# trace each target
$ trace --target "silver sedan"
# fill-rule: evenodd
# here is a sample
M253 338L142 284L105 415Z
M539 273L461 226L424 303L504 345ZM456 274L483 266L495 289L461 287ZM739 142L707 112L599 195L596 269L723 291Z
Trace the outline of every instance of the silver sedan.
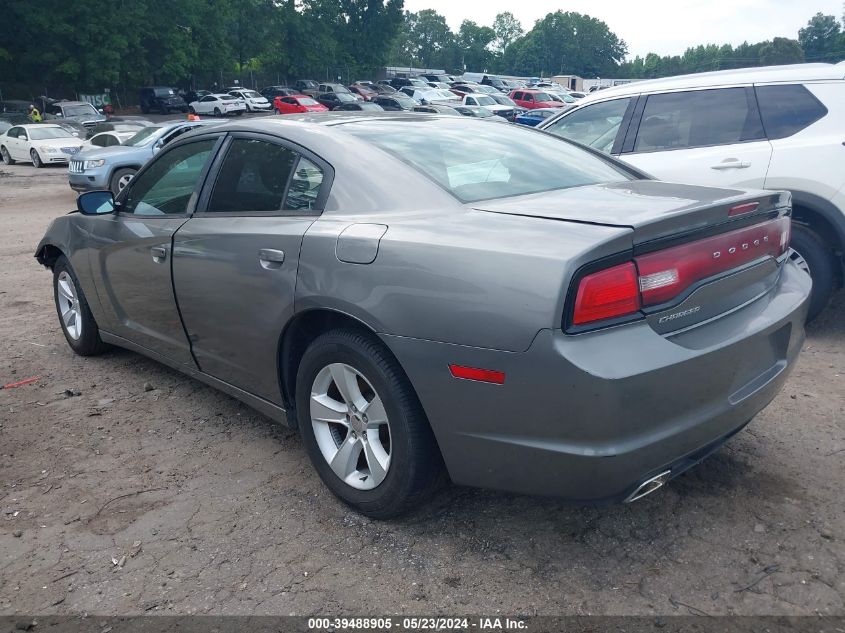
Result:
M335 113L203 127L165 146L114 199L109 191L80 195L77 212L55 219L36 251L37 260L52 270L58 321L71 348L80 355L100 354L112 344L137 351L213 386L298 429L319 476L336 495L365 514L383 519L417 506L447 474L455 483L580 500L630 501L652 492L712 452L768 404L781 387L801 347L810 279L788 259L791 205L789 193L714 189L659 182L596 152L536 130L457 117L403 113Z

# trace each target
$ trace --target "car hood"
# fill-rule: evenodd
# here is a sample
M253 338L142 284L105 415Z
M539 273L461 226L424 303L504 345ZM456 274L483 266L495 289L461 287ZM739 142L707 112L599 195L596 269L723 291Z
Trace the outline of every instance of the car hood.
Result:
M40 140L31 139L31 144L34 146L67 147L80 147L84 144L79 138L72 137L68 138L59 138Z
M484 211L608 226L632 228L635 233L634 244L642 243L671 235L693 231L726 222L728 218L728 208L751 199L759 202L758 213L788 205L789 195L780 192L739 190L680 184L651 180L628 181L578 187L472 204L473 208Z
M102 159L106 160L113 159L117 157L128 156L137 153L151 153L151 145L142 147L130 146L110 146L112 147L86 149L78 154L78 158L86 160L97 160Z

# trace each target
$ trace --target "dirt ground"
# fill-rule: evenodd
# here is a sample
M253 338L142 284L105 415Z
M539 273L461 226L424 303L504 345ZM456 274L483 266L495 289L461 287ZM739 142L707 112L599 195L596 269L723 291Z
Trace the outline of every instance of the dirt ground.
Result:
M374 522L349 511L327 492L310 466L298 436L230 398L133 353L118 350L90 360L74 356L61 335L53 305L50 276L31 256L50 220L75 206L64 168L0 167L0 385L38 375L38 382L0 392L0 614L134 614L480 614L845 614L845 521L842 489L845 482L845 292L809 331L805 349L783 392L755 421L714 456L661 491L633 505L585 509L553 501L450 487L414 515L394 522Z

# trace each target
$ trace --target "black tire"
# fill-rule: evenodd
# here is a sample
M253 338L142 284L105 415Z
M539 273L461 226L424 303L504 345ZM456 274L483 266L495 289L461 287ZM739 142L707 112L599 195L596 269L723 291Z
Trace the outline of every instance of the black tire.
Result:
M813 283L807 317L807 322L811 321L819 315L827 305L836 285L836 263L834 255L825 242L811 228L798 224L793 224L791 240L791 246L794 251L793 260L803 269L810 273Z
M387 349L376 339L364 333L349 329L339 329L321 335L308 347L299 366L296 388L296 410L304 445L321 479L336 496L359 512L375 519L386 519L402 514L423 503L434 491L442 479L443 465L436 441L423 410L406 375ZM310 400L312 386L319 372L331 363L345 363L362 374L381 398L389 421L390 437L390 465L384 480L372 490L362 490L352 487L335 474L320 449L311 423Z
M127 176L134 176L137 170L129 168L123 168L115 171L111 177L109 187L114 197L117 197L122 190L120 183L121 179Z
M141 110L143 114L149 114L150 110L149 107L143 104L141 106Z
M74 352L82 356L93 356L101 354L110 348L101 340L97 324L91 312L83 291L75 274L66 257L63 255L58 258L53 268L53 278L54 300L61 329L68 343ZM62 317L62 308L60 303L59 280L63 273L67 274L72 281L78 304L78 314L81 321L81 330L78 337L74 338L69 332Z
M217 107L215 107L213 113L216 116L221 116L221 112L219 108Z
M188 111L192 114L196 114L195 109L193 107L189 107Z
M34 167L39 168L43 168L44 164L40 157L38 153L34 148L30 152L30 156Z
M0 154L2 157L3 163L7 165L15 165L15 160L13 159L5 146L1 146L0 149Z

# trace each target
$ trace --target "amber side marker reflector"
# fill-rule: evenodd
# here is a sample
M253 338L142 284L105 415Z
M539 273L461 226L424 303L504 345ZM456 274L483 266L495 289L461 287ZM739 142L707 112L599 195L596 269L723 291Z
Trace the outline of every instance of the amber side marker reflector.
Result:
M750 202L741 204L731 207L728 211L728 216L734 216L752 212L759 207L759 202Z
M505 373L497 371L461 366L450 363L449 368L453 377L463 379L501 385L505 383Z

